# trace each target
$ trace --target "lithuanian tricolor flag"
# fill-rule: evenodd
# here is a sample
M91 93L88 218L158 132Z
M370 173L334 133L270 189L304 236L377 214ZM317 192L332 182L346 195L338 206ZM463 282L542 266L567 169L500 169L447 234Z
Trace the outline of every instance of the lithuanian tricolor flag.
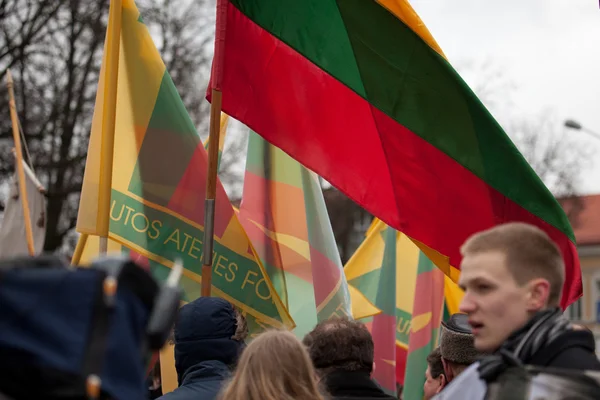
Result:
M218 49L223 58L212 84L222 92L223 110L324 178L378 218L417 241L424 252L449 276L456 280L461 259L459 248L469 235L507 221L522 221L536 225L548 233L562 249L566 265L563 307L581 296L581 275L572 229L563 210L495 120L452 67L422 22L406 0L228 0L224 16L224 40Z
M462 297L462 292L449 278L444 276L408 237L389 227L379 220L374 220L368 232L365 240L345 266L345 272L352 296L353 317L367 322L375 341L375 358L376 368L373 377L389 392L394 392L396 382L405 384L405 393L417 393L422 387L426 365L425 358L436 344L442 313L449 315L458 312L458 305Z
M98 239L91 237L104 235L102 224L108 225L109 249L119 251L126 249L147 260L147 266L156 277L165 278L175 258L182 259L185 269L182 284L189 302L200 295L201 268L205 193L207 170L207 154L133 0L123 0L122 7L117 14L112 3L104 57L99 81L77 225L77 231L90 236L83 255L97 253ZM251 331L256 331L268 326L294 326L289 316L236 216L221 184L217 188L212 293L226 299L247 312ZM102 129L110 115L106 107L112 92L116 97L115 130L106 134ZM101 183L107 177L100 172L112 160L112 175L107 192L103 191ZM111 55L118 55L117 80L107 69ZM110 212L106 216L97 204L110 201ZM101 152L111 140L115 142L111 153ZM120 24L120 37L115 37L115 28Z
M313 328L317 322L332 316L351 316L350 297L340 257L331 226L318 176L301 165L279 149L265 141L254 132L250 132L243 195L239 214L240 220L249 236L278 293L296 324L295 333L301 338Z

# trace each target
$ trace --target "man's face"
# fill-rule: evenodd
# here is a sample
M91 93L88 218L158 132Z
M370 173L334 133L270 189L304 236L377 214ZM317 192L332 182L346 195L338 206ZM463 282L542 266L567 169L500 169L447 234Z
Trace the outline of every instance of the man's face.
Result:
M424 394L425 399L428 400L432 398L437 394L443 389L443 385L442 376L436 377L432 377L430 373L430 368L428 367L425 373Z
M490 251L466 255L461 264L461 272L459 283L465 292L464 297L460 305L460 311L467 314L474 334L474 344L477 350L484 352L495 352L510 335L510 334L526 324L529 318L528 305L529 291L526 285L520 287L510 273L506 265L506 256L500 251Z

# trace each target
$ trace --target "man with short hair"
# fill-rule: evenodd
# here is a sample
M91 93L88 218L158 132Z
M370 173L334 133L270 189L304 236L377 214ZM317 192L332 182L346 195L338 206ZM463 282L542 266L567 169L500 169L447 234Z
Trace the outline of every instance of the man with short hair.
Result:
M475 348L474 343L474 338L468 322L468 318L467 314L455 313L446 321L442 321L441 325L440 340L440 353L443 366L446 383L450 382L454 379L468 367L478 359L481 355Z
M175 364L178 379L179 387L173 391L159 398L165 400L212 400L216 399L223 383L229 378L245 344L248 333L248 329L246 321L242 314L227 301L216 297L201 297L181 307L174 334L175 346L174 350Z
M310 356L317 371L332 399L347 400L358 400L380 399L394 400L395 396L387 395L370 377L373 370L374 356L374 343L371 335L363 323L345 318L333 318L320 323L309 333L305 337L303 342L308 349Z
M424 394L425 400L431 399L443 389L446 383L446 379L444 374L444 370L439 347L436 347L427 357L427 368L425 373Z
M476 234L469 238L460 250L463 256L459 283L465 293L459 309L468 315L468 321L472 328L476 350L490 353L509 354L524 364L582 370L600 370L600 361L593 355L594 339L588 332L574 330L559 308L559 303L564 280L564 263L560 250L547 234L535 226L519 223L507 223Z

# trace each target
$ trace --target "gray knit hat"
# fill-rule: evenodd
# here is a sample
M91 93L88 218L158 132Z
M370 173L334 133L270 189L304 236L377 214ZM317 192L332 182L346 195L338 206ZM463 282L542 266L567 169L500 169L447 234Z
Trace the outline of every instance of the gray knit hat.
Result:
M453 315L446 321L442 321L440 340L440 350L442 358L446 360L457 364L468 365L476 361L481 354L474 348L474 338L469 324L467 315L458 313Z

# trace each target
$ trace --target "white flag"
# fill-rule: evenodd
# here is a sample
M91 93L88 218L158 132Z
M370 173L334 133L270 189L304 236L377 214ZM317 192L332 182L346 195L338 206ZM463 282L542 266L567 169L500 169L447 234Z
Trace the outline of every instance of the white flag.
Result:
M20 198L20 194L16 172L11 182L11 186L9 195L5 202L5 209L1 227L0 228L0 259L29 255L22 202ZM46 231L46 200L43 192L43 188L33 173L24 162L26 189L29 205L30 216L34 243L35 255L40 254L43 248Z

